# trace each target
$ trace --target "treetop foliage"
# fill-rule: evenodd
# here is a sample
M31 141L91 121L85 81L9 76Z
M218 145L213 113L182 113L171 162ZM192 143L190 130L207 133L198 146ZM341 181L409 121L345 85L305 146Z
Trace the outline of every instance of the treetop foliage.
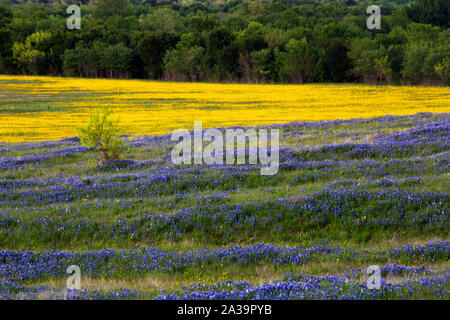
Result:
M284 0L274 1L254 0L98 0L94 1L0 0L0 73L119 78L144 78L182 81L269 82L297 83L310 82L343 82L448 84L450 80L449 66L450 48L449 18L450 2L446 0L385 0L372 2L355 0L326 1L312 0ZM68 4L79 4L81 11L81 30L68 30L66 26ZM381 30L367 30L367 7L372 4L381 6Z

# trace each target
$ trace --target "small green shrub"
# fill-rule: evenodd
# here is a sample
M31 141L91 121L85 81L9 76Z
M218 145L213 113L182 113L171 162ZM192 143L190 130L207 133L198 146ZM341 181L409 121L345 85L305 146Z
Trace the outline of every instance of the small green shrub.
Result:
M98 150L102 158L102 162L106 163L123 159L123 155L127 151L123 140L118 137L120 129L119 120L117 119L112 119L113 112L110 108L104 107L98 109L90 115L89 123L84 127L77 128L82 145Z

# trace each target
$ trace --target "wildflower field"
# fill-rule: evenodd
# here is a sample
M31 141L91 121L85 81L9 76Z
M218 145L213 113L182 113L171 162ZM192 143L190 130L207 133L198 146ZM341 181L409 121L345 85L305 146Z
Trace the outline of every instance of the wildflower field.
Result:
M93 108L107 106L112 107L121 119L125 133L132 135L165 134L171 133L174 129L185 128L192 129L193 120L202 120L205 127L255 126L296 121L314 121L359 118L368 118L387 115L410 115L419 112L450 112L450 87L438 87L376 86L347 84L281 85L222 84L162 82L155 81L63 78L19 76L0 76L0 142L43 141L61 139L76 135L75 126L85 123Z
M0 299L450 299L450 293L450 174L450 118L449 89L433 87L383 87L356 85L268 85L206 84L0 76ZM192 129L193 120L203 120L207 127L254 126L280 129L280 165L278 175L262 176L258 165L172 165L170 130L181 128ZM111 105L120 116L126 134L122 137L130 149L124 161L100 165L95 151L81 145L74 128L84 123L91 108L101 105ZM71 264L81 268L81 290L66 290L66 269ZM381 289L368 289L366 269L369 265L381 266Z

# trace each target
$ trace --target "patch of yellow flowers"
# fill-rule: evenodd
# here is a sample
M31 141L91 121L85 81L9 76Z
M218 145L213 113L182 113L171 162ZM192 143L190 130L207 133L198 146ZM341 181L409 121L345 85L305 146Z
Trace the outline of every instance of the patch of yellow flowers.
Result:
M13 113L0 111L0 141L7 142L54 140L76 135L76 127L85 123L92 108L103 106L113 107L120 119L125 133L134 135L171 133L174 129L184 128L192 130L194 120L202 120L204 128L240 125L247 126L288 122L293 121L310 121L361 118L388 115L405 115L420 112L450 112L450 89L445 87L383 86L340 84L271 85L193 83L132 80L87 79L69 78L17 76L0 76L0 104L23 105L32 100L34 106L41 104L56 109L64 107L63 111L50 111Z

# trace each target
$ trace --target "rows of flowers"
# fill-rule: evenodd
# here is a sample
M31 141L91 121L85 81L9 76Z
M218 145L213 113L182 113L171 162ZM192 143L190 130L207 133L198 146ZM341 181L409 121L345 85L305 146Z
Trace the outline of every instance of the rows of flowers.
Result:
M15 239L28 240L39 239L50 243L57 239L71 239L79 237L94 237L120 239L177 240L193 232L200 233L226 241L234 239L244 232L257 240L257 233L267 230L272 233L326 229L328 225L338 226L342 231L373 230L381 227L386 231L400 231L410 234L446 234L450 228L449 194L444 192L411 192L398 189L370 192L341 189L334 190L323 190L300 201L284 198L268 201L263 200L229 204L219 202L229 199L227 193L216 193L207 198L198 198L199 204L178 210L173 213L137 213L132 216L112 216L113 208L125 209L141 206L135 200L114 202L113 206L94 202L83 205L83 209L91 208L106 213L93 218L80 216L79 207L52 207L34 208L31 216L29 208L16 208L13 216L7 213L11 210L0 209L0 226L4 230L0 235L0 239L13 244Z
M223 266L227 265L242 266L264 264L271 264L275 266L304 265L320 259L329 259L333 261L369 263L374 262L399 261L415 261L419 263L426 263L450 260L450 241L445 241L427 243L426 245L408 246L381 252L371 251L360 251L350 248L331 247L326 245L320 245L308 248L300 247L279 247L267 244L259 244L247 246L231 246L218 249L205 249L181 252L151 248L143 248L136 250L127 250L119 251L107 249L82 253L78 252L52 251L36 252L0 251L0 278L9 281L21 281L52 278L57 279L65 276L67 267L73 264L79 266L83 274L95 278L108 278L126 275L137 277L141 277L150 272L159 271L168 273L175 272L180 272L192 267L203 267L209 265ZM395 265L384 269L383 273L396 274L423 271L428 271L423 267L418 269L405 267L398 269Z
M370 289L365 281L357 281L344 276L334 275L316 276L287 274L283 280L254 284L243 281L226 281L211 285L199 284L194 284L176 292L122 288L113 290L69 290L58 288L51 288L47 286L23 286L15 282L5 281L0 284L0 299L35 299L39 298L76 300L80 299L89 300L101 300L146 299L151 298L161 300L255 300L264 299L279 300L296 299L300 300L315 299L349 300L396 299L416 299L420 296L435 299L448 299L450 295L450 275L432 275L412 280L408 280L401 283L391 283L381 278L381 287L377 289Z
M130 196L147 197L177 194L181 192L192 192L216 188L223 190L245 189L259 187L271 187L275 186L287 178L281 171L277 176L269 178L259 176L255 168L235 168L225 167L220 170L214 170L191 167L185 168L155 167L153 172L132 173L83 177L66 176L62 177L39 177L28 179L14 179L0 180L0 205L22 206L69 202L84 198L113 198ZM344 179L366 179L368 182L385 178L397 180L425 175L439 179L448 172L450 164L447 160L443 159L439 161L429 162L422 160L392 160L383 162L369 161L354 163L321 162L291 163L282 164L280 168L301 171L294 177L289 179L292 186L310 182L340 181Z

